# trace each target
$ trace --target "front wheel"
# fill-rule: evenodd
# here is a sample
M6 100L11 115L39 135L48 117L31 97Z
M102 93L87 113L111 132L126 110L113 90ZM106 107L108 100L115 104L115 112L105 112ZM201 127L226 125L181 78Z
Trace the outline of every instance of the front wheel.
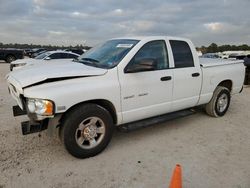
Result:
M68 152L74 156L78 158L86 158L94 156L98 154L104 150L110 141L111 139L114 127L112 118L109 112L105 109L98 105L92 104L85 104L80 106L69 113L61 128L61 132L62 140Z
M205 109L208 115L215 117L220 117L224 115L227 111L229 107L230 103L230 92L228 88L222 86L218 86L215 90L213 96L211 100L207 105L206 103Z

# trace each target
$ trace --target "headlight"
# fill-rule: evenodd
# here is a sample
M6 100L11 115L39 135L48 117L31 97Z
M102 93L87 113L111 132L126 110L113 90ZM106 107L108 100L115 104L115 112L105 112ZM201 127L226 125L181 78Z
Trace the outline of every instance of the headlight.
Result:
M39 115L43 115L48 116L53 115L54 107L54 106L53 102L49 100L37 99L28 99L27 102L28 111L31 113L35 113Z

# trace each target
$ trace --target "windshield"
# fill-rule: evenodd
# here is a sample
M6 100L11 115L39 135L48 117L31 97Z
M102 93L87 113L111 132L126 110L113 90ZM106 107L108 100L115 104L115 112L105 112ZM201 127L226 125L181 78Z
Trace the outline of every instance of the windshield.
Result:
M52 53L44 52L46 53L43 53L35 57L34 59L43 59Z
M138 40L120 39L113 39L115 40L110 40L100 45L93 48L79 57L78 60L81 63L87 64L88 65L97 67L102 68L107 68L109 69L114 67L120 63L120 62L127 53L139 42Z

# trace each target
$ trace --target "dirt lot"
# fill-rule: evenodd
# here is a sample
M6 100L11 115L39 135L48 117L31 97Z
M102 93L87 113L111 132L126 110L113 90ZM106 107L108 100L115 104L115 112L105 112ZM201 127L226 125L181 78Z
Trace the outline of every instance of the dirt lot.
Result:
M39 138L37 134L25 136L21 136L20 122L26 117L21 117L14 118L12 115L11 106L15 104L14 100L8 95L7 88L4 78L9 69L9 65L5 63L0 63L0 184L0 188L11 187L37 187L63 187L67 188L72 187L127 187L131 188L150 187L168 187L172 171L176 163L180 163L183 168L183 187L188 188L219 188L223 187L232 188L250 188L250 182L250 87L244 89L242 94L233 96L231 106L227 114L221 118L211 118L201 111L195 114L184 118L173 120L165 123L142 129L129 133L123 133L116 131L110 144L104 152L97 156L92 158L81 160L75 158L68 154L58 140L47 137L45 131Z

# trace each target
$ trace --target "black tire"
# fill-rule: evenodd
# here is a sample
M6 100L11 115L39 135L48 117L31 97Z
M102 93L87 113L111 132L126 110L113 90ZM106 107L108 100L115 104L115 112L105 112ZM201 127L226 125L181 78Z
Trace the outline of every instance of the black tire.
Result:
M65 147L70 154L78 158L85 158L92 157L98 154L104 150L109 143L112 137L113 131L114 129L113 120L110 114L107 110L100 106L95 104L84 104L74 109L67 114L65 119L60 129L61 140L63 141ZM86 128L79 130L79 127L83 125L85 120L91 119L92 118L96 118L101 121L104 128L104 133L100 135L96 135L99 133L95 133L96 137L92 138L96 140L97 137L97 145L91 148L81 148L84 147L88 147L87 145L91 146L91 144L89 140L84 141L80 146L77 142L77 136L80 130L79 137L83 137L84 139L88 139L83 136ZM98 139L102 138L99 143ZM91 126L86 126L89 127Z
M206 104L205 109L207 114L213 117L220 117L224 116L228 109L230 104L231 97L230 92L228 88L222 86L218 86L215 90L212 98L208 104ZM220 109L221 106L217 103L219 103L219 98L220 100L222 96L223 99L223 97L225 98L224 101L228 101L221 105L224 107Z
M12 55L8 55L6 58L6 62L8 63L12 63L11 62L16 60L16 57Z

